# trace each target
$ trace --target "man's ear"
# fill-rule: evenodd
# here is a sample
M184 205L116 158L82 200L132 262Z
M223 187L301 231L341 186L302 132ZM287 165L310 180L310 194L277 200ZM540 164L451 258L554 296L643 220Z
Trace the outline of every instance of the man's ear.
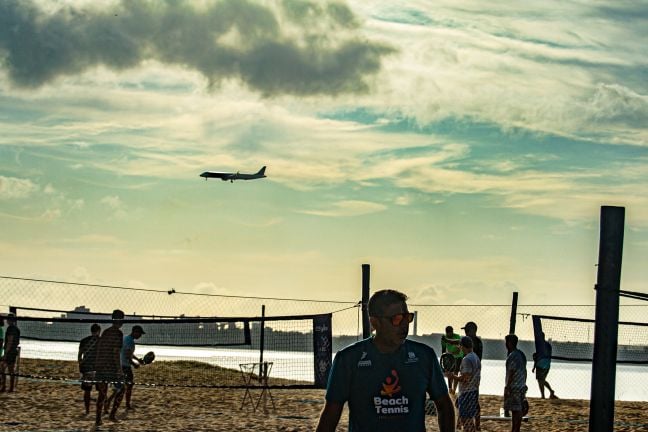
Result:
M378 328L376 327L380 325L379 319L376 317L369 317L370 322L372 330L376 330Z

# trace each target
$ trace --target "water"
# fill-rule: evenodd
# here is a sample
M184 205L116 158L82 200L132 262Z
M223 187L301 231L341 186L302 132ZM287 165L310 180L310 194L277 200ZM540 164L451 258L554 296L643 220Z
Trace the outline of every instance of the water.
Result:
M148 351L155 351L156 361L185 360L193 360L238 370L240 363L253 363L259 361L259 352L255 350L231 349L193 348L144 345L138 345L135 354L141 357ZM590 400L591 364L585 363L553 361L547 380L560 398ZM264 351L264 360L274 363L271 375L273 377L313 382L313 353L304 352ZM616 372L616 388L615 399L627 401L648 401L648 365L618 365ZM38 358L77 361L78 343L21 340L21 355L26 358ZM486 360L482 362L481 394L503 395L505 375L505 360ZM528 362L527 384L529 388L528 397L541 397L534 375L531 371L532 363Z

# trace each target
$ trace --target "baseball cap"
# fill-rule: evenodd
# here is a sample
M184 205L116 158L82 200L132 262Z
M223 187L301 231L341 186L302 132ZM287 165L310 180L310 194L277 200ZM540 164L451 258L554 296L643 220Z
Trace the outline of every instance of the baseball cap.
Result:
M136 325L132 327L132 332L134 332L138 331L142 334L146 334L143 329L140 325Z
M475 322L470 321L466 323L464 327L462 327L462 329L473 328L476 330L477 330L477 326Z
M463 336L460 341L460 345L465 347L468 348L472 348L473 346L473 342L471 338L467 336Z

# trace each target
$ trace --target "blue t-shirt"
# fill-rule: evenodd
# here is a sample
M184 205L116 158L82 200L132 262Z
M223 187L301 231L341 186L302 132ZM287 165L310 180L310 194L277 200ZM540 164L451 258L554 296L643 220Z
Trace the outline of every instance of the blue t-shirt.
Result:
M416 432L425 430L425 393L429 394L431 399L435 400L448 393L448 391L438 359L433 349L427 345L407 339L396 353L382 354L372 342L372 338L367 338L343 349L336 354L329 377L326 396L327 401L342 403L349 402L349 432Z
M121 367L132 367L131 361L126 355L126 351L129 350L134 353L135 347L135 340L131 334L124 336L121 350L120 354L121 358Z

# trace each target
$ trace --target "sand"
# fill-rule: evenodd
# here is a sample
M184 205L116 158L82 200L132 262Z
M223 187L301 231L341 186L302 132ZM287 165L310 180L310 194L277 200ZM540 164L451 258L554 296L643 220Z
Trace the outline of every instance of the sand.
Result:
M133 410L125 410L122 404L117 416L119 421L115 423L105 418L103 426L94 427L94 411L89 416L84 414L82 391L78 385L69 382L20 378L16 393L0 393L0 431L234 431L256 430L261 431L314 431L324 399L324 390L270 390L277 409L273 409L268 398L266 413L262 408L254 412L250 405L242 406L244 389L135 386L133 396ZM588 431L589 402L578 400L542 400L530 398L530 418L521 428L527 431ZM648 402L616 402L615 431L648 431ZM498 415L502 400L500 396L481 395L483 415ZM510 431L510 422L498 420L483 420L482 431ZM438 431L435 416L427 416L426 421L428 431ZM337 431L346 431L348 413L346 408ZM237 371L230 371L232 383L241 381ZM251 392L256 401L262 391L256 388ZM48 361L41 366L51 368L52 362ZM160 373L151 367L149 373Z

